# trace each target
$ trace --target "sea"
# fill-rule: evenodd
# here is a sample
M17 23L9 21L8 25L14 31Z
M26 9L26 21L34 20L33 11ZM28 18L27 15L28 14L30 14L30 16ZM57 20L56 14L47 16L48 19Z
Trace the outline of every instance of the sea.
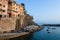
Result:
M45 27L41 30L35 32L28 35L22 36L24 37L19 37L11 39L9 40L60 40L60 26L43 26Z

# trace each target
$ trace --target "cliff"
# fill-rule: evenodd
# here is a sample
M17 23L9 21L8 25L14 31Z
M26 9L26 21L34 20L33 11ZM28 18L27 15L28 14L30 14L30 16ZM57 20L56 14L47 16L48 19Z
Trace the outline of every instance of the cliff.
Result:
M21 16L17 18L15 17L10 17L4 18L0 18L0 39L7 39L17 37L26 35L32 32L33 32L43 29L43 27L39 26L35 23L34 24L33 17L28 14L24 14L26 15L19 15ZM22 32L22 30L23 30L23 31Z
M4 18L0 18L0 33L4 33L14 31L19 31L23 28L29 25L34 25L33 17L27 14L23 15L19 15L21 16L18 18L13 17L12 19L12 17L8 18L10 17Z
M20 30L24 27L28 26L29 25L34 25L35 24L33 20L33 17L28 14L24 14L26 15L20 15L19 19L17 19L16 24L17 22L16 26L16 30Z
M12 30L15 30L16 20L15 18L0 18L0 33L8 32Z

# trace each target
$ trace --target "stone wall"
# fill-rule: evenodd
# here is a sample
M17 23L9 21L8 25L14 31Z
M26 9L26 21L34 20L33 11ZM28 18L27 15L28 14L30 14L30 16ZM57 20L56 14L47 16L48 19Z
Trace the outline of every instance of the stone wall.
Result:
M0 32L2 33L7 32L11 32L12 30L16 31L20 31L23 27L25 27L29 25L34 25L33 17L27 14L23 15L19 15L21 16L18 18L14 17L16 18L9 17L11 18L8 17L4 18L0 18Z
M20 15L20 16L16 21L16 30L21 30L21 28L26 27L24 26L28 25L26 18L26 15Z
M15 18L0 18L0 33L7 32L12 31L10 30L15 30L16 20Z

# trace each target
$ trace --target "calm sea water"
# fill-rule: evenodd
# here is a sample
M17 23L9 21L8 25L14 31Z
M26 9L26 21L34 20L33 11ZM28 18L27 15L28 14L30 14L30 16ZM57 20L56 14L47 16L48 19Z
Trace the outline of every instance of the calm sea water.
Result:
M39 31L35 32L33 34L26 36L22 37L18 37L17 39L14 40L60 40L60 27L58 27L52 26L54 27L50 26L46 26L45 28Z
M43 30L36 32L33 34L33 38L31 39L36 40L60 40L60 27L56 27L48 26L50 27L45 27Z

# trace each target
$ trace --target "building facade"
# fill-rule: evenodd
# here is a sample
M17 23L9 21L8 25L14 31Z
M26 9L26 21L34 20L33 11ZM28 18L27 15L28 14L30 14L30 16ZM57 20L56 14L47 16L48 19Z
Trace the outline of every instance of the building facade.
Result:
M24 15L25 11L25 5L22 3L21 2L20 9L20 14L23 15Z
M19 17L20 13L20 8L19 10L20 7L21 6L14 1L9 1L8 4L8 11L9 17Z
M14 0L0 0L0 14L1 18L4 14L5 17L6 15L10 17L19 17L20 15L24 15L25 10L23 2L21 5L17 4Z
M0 0L0 17L7 17L5 16L9 14L7 14L8 6L8 0Z

